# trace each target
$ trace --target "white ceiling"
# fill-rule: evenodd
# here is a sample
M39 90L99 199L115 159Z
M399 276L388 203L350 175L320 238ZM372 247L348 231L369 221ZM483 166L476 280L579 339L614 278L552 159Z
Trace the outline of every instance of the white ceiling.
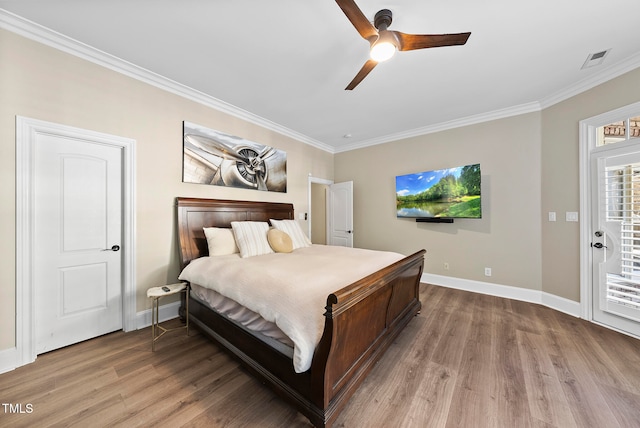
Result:
M640 66L640 1L636 0L405 0L355 0L370 20L379 9L390 8L395 16L390 29L414 34L472 32L467 45L397 53L391 61L379 64L354 91L343 90L368 58L368 43L360 37L334 0L0 0L2 22L37 28L22 18L68 37L84 51L96 49L95 57L110 55L142 70L139 74L173 81L232 110L246 114L304 141L335 152L508 115L538 110ZM602 65L581 70L589 54L611 49Z

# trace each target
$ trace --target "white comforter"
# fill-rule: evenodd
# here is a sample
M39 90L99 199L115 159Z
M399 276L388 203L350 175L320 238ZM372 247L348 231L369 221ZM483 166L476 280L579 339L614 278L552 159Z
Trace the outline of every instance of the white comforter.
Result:
M238 254L226 256L206 257L194 260L184 269L179 278L214 290L258 313L268 321L274 322L294 343L293 365L296 372L301 373L310 368L314 350L322 335L326 300L329 294L405 257L398 253L319 245L296 249L291 253L277 253L241 259Z

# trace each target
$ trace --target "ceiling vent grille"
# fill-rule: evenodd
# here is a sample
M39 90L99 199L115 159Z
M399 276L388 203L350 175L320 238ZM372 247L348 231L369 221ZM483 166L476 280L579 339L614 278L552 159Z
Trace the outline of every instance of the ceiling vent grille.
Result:
M609 53L611 49L606 50L590 54L588 56L586 60L581 69L585 69L602 64L605 58Z

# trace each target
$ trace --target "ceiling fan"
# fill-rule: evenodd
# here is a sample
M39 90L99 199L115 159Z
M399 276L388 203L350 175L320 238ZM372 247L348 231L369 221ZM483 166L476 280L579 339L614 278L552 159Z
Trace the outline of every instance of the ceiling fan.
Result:
M398 31L387 30L392 21L392 12L387 9L382 9L376 13L373 24L369 21L353 0L335 0L338 4L360 35L370 43L371 47L369 59L345 89L352 90L368 75L377 64L392 57L396 50L407 51L428 48L458 45L464 45L470 36L471 32L451 34L425 35L406 34Z

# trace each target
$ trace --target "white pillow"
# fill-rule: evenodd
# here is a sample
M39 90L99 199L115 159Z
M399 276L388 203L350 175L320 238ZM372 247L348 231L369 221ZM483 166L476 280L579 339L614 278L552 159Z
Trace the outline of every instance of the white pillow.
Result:
M218 256L239 253L239 249L236 243L232 229L227 228L205 227L203 229L207 240L209 252L209 256Z
M267 235L269 228L268 222L260 222L244 221L242 222L230 222L235 236L236 243L239 249L242 258L272 253L274 252L267 239Z
M296 220L278 220L270 219L271 224L275 229L283 231L288 234L291 238L293 245L294 250L298 248L307 247L311 245L311 242L307 236L303 231L299 224Z

